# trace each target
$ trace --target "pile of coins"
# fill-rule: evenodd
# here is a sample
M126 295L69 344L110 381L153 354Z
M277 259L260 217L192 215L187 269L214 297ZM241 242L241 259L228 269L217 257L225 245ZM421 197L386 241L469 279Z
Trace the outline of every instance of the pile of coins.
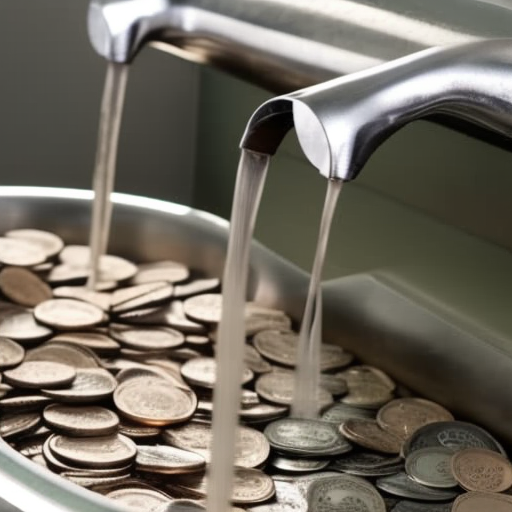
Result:
M222 315L218 279L205 279L178 262L166 261L137 265L117 256L102 256L97 290L84 287L88 274L89 250L82 246L66 246L56 234L26 229L7 232L0 240L0 436L21 454L78 485L97 491L134 511L204 510L211 442L212 394L216 376L215 350L216 328ZM353 356L335 345L322 346L318 420L289 418L298 335L286 313L249 302L246 306L246 348L239 430L236 442L235 481L232 498L233 508L262 512L337 512L433 512L512 511L512 497L504 493L512 486L512 467L501 445L483 428L457 420L439 404L409 395L379 369L355 362Z

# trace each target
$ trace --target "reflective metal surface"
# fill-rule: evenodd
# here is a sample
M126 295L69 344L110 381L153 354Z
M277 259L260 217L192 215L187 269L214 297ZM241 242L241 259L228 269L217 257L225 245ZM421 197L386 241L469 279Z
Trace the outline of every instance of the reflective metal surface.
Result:
M376 148L397 130L409 122L435 114L453 117L506 137L510 136L512 128L512 88L509 84L512 76L512 39L482 41L443 49L425 50L416 54L357 73L270 100L261 106L250 120L242 141L242 148L273 155L288 130L294 126L303 151L314 166L327 178L349 180L356 176Z
M378 2L366 0L223 0L91 0L89 15L89 31L91 42L98 53L108 59L120 62L129 62L146 43L178 54L186 58L216 66L278 92L286 92L330 79L343 74L351 73L431 47L457 44L490 38L512 37L512 5L506 1L458 0L430 0L426 2L412 2L408 0L382 0Z

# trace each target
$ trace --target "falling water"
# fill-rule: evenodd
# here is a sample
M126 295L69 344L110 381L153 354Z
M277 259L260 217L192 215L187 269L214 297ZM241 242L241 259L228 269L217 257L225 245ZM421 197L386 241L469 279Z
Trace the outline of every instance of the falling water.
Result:
M222 309L224 313L219 328L219 339L217 351L217 379L214 392L212 455L207 493L207 512L225 512L229 510L234 471L234 442L238 421L238 411L241 395L241 383L244 364L245 326L244 317L249 259L249 250L270 156L243 150L239 164L231 217L231 226L223 280Z
M113 189L114 183L119 134L122 116L129 65L110 62L107 68L104 90L102 99L96 156L93 180L94 198L89 243L91 252L90 261L90 274L87 285L91 289L95 288L98 278L100 256L106 252L109 237L112 208L110 197Z
M315 255L309 286L307 299L299 336L297 367L295 373L294 398L291 410L291 415L300 418L314 418L318 413L318 407L317 396L320 372L320 349L322 337L322 312L321 289L320 284L327 245L334 212L343 182L339 180L329 180L324 205Z

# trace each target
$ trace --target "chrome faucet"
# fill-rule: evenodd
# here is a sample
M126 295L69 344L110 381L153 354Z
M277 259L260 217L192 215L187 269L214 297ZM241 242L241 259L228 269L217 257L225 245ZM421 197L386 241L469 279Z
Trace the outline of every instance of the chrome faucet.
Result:
M391 135L409 122L436 114L458 119L504 137L512 137L512 38L477 42L444 49L430 49L360 72L269 100L257 109L248 123L241 145L244 149L266 154L274 154L286 133L294 126L303 152L325 178L348 180L355 178L375 149Z

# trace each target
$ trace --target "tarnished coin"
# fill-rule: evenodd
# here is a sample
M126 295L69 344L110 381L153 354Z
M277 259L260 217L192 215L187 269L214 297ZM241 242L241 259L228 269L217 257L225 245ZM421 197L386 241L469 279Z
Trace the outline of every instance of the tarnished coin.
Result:
M173 295L173 286L167 283L163 283L156 287L154 285L152 290L141 295L112 306L111 310L113 314L118 314L136 309L140 309L150 307L170 300ZM139 285L143 287L148 285Z
M46 407L43 412L43 416L46 423L58 431L65 434L76 437L83 437L106 436L117 432L119 421L118 416L112 411L104 407L96 406L83 406L79 407L53 404Z
M351 446L345 438L341 436L336 427L329 423L319 420L315 420L284 418L272 422L266 427L264 432L270 444L276 451L287 454L313 458L323 456L337 455L350 451Z
M327 408L323 413L321 419L338 425L351 418L366 418L370 419L375 418L375 414L373 410L341 403L334 403Z
M99 486L116 484L121 483L129 479L131 475L128 473L122 475L105 477L101 476L89 475L85 475L81 472L76 473L64 471L60 473L61 477L66 479L82 487L91 489L95 488Z
M343 472L357 476L372 477L384 476L394 474L403 471L404 464L402 458L371 452L359 452L355 451L336 459L330 463L328 469Z
M189 390L171 385L167 379L145 376L127 380L118 386L114 394L114 402L121 414L134 421L151 426L161 426L184 421L190 418L196 409L197 403L196 395Z
M4 295L15 303L24 306L33 307L42 302L52 298L52 290L42 279L32 272L24 268L16 267L6 267L0 271L0 289Z
M207 293L216 291L220 285L220 280L217 278L209 278L207 279L197 279L188 283L179 284L174 287L174 298L182 299L195 295Z
M15 368L4 371L4 377L6 382L16 387L37 389L64 386L69 384L76 378L76 372L74 368L68 365L60 363L44 361L29 361L23 363Z
M321 373L319 377L319 385L324 389L334 396L338 396L342 395L346 393L348 389L346 382L340 376L331 374Z
M164 281L158 281L149 283L119 288L113 291L110 295L110 303L112 308L119 306L124 303L140 297L159 289L160 288L168 284Z
M265 357L275 362L289 366L295 366L297 363L297 350L299 335L293 331L273 330L267 330L256 333L253 340L255 348ZM340 347L333 345L322 344L320 351L320 365L322 370L330 370L347 366L353 359L353 355L346 352Z
M88 368L97 368L100 366L97 358L94 353L87 348L65 342L54 341L50 343L45 343L33 349L27 351L25 357L25 361L50 361L62 363L81 369Z
M6 368L18 365L20 363L21 363L24 357L25 351L22 346L12 340L8 338L0 337L0 369Z
M366 365L354 366L338 374L347 382L348 388L348 394L344 396L341 400L345 404L371 408L378 408L393 399L393 391L395 386L392 380L383 372L373 367Z
M294 373L288 370L274 368L274 370L260 376L255 383L255 390L262 398L276 404L285 405L289 405L293 402L295 379ZM317 397L319 407L323 407L332 403L333 400L331 394L319 387Z
M181 282L185 280L189 277L190 273L189 269L181 263L167 260L151 263L139 264L137 273L132 279L132 284L138 284L149 283L157 281L166 281L172 283Z
M34 315L37 320L42 323L60 329L82 329L96 326L104 320L104 313L100 308L89 303L72 299L52 299L41 303L34 309Z
M38 426L41 420L41 415L36 412L30 412L26 413L4 414L0 414L0 437L7 439L33 430Z
M131 462L135 457L137 452L137 448L133 441L122 435L116 434L110 436L92 437L82 438L57 435L52 436L49 440L49 447L53 454L63 461L80 467L95 468L109 468L124 465Z
M390 511L395 512L451 512L452 508L453 502L441 503L425 502L421 502L409 500L399 500Z
M57 255L64 247L64 243L62 239L53 233L47 231L35 229L14 229L6 232L4 237L26 241L40 248L45 254L46 258L51 258Z
M138 350L164 350L177 347L183 344L185 340L184 334L174 329L167 327L134 327L117 324L110 324L109 331L110 336L124 345L124 346Z
M137 272L137 266L125 259L117 256L109 255L102 255L99 264L99 281L123 281L132 278ZM88 246L72 245L68 245L61 251L60 256L61 261L67 265L81 269L88 269L90 260L90 250Z
M285 471L293 473L308 473L321 470L327 467L330 461L326 459L291 458L288 458L280 456L276 456L270 461L273 467L282 471Z
M507 458L500 454L489 450L478 448L469 448L460 451L454 454L451 460L451 469L456 480L463 488L469 491L496 492L502 492L508 489L512 486L512 467Z
M321 512L337 512L343 510L349 510L355 512L386 512L386 507L383 499L373 485L359 477L348 475L339 475L327 478L323 478L313 482L308 488L307 499L310 510Z
M121 419L119 426L119 433L138 441L144 439L149 439L154 438L160 435L161 430L156 427L151 427L138 424L125 419Z
M249 407L243 407L239 412L240 418L246 422L267 421L280 418L286 415L288 411L288 407L264 403L260 403Z
M159 512L166 505L171 503L171 499L165 494L153 488L144 488L137 485L132 487L128 486L118 489L106 493L106 497L125 507L129 510L132 510L138 512Z
M80 403L88 403L107 398L112 395L117 385L117 381L107 370L100 368L85 368L76 370L76 377L69 387L60 389L42 389L44 395L61 402Z
M199 454L209 463L211 457L210 450L212 439L212 433L210 425L199 424L194 421L181 427L166 429L163 433L163 437L166 442L173 446ZM237 437L235 448L235 460L234 464L237 466L250 468L259 466L267 459L270 451L270 446L265 436L261 432L249 427L238 426Z
M432 447L413 451L407 458L405 464L405 470L409 477L421 484L426 485L431 487L448 488L456 486L457 484L451 469L450 463L453 453L450 449L442 447Z
M254 347L250 345L245 345L244 364L252 371L256 373L266 373L272 371L272 366L268 362L263 359L259 353Z
M453 421L453 415L443 407L436 403L431 401L419 398L401 398L390 401L380 409L377 415L377 421L382 428L395 434L405 439L409 437L417 430L421 427L428 424L443 421Z
M468 492L457 497L451 509L452 512L486 512L490 511L495 512L512 512L512 496L494 493L474 492Z
M220 322L222 314L222 294L206 294L196 295L185 300L183 304L186 316L196 321L209 324L216 324Z
M178 499L174 500L161 510L157 512L206 512L206 508L201 501L197 500L187 499ZM242 508L238 510L242 512Z
M45 326L36 323L32 311L23 307L6 302L0 301L0 335L12 339L21 343L27 342L27 343L46 338L52 334L52 330Z
M119 343L103 333L97 332L80 332L74 331L70 332L60 333L51 338L48 342L63 342L88 348L99 355L108 355L116 353L119 351L120 347Z
M340 430L343 435L353 442L368 449L383 453L396 454L400 453L402 442L401 438L393 434L382 429L375 420L369 419L353 418L347 420L340 425Z
M209 388L213 388L215 384L217 367L215 359L207 357L198 357L189 360L182 365L181 372L186 381L193 385ZM242 383L245 384L249 382L253 379L254 375L251 370L245 368L242 377Z
M148 445L137 445L136 466L138 470L154 473L173 474L181 474L198 472L204 470L206 462L203 457L195 453L174 447L163 445L150 446Z
M19 239L13 238L0 237L0 261L2 264L22 267L29 267L37 265L44 262L46 259L46 255L44 251L34 243Z
M401 472L393 475L382 477L377 479L375 484L377 488L396 496L417 500L430 501L447 501L452 500L456 497L458 493L452 490L435 488L428 487L417 482L409 478L405 472Z
M291 482L274 479L275 491L275 496L270 502L252 507L248 510L252 512L307 512L308 507L305 495L298 486Z
M20 395L0 400L0 411L7 413L11 412L13 413L22 412L37 411L41 410L51 402L50 398L39 395L27 395L23 394Z
M470 423L457 421L442 422L432 423L418 429L406 442L403 447L403 454L406 458L412 452L421 448L436 446L443 446L451 449L457 451L467 448L483 448L503 454L506 454L501 446L487 431L482 428Z
M110 294L103 292L91 290L84 286L61 286L53 289L53 298L60 298L75 299L95 305L104 311L109 311L110 307Z

